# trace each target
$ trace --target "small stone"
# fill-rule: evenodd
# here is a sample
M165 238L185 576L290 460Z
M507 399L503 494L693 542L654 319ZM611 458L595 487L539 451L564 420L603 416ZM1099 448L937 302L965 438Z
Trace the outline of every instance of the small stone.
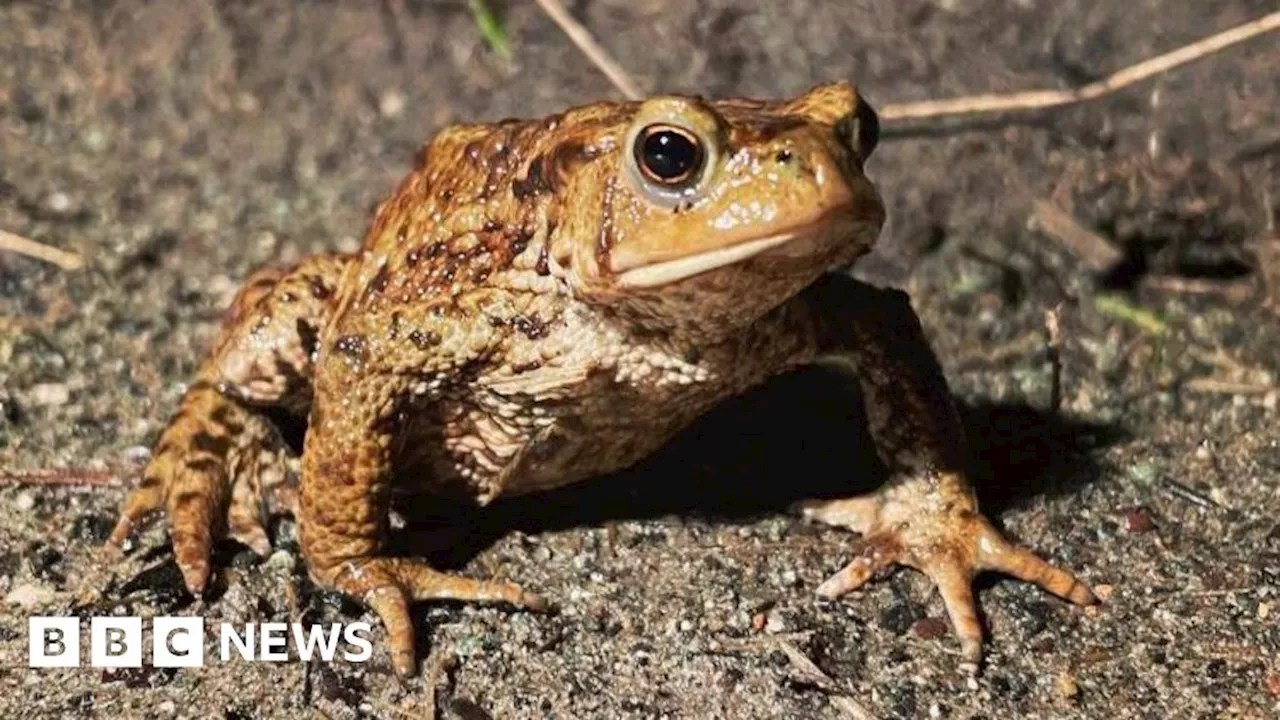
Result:
M1114 595L1115 587L1109 584L1101 584L1093 587L1094 595L1101 600L1106 601L1110 599Z
M932 617L926 617L918 620L912 625L912 629L917 636L926 640L934 640L945 636L949 630L946 622L940 618Z
M277 550L269 556L266 562L266 566L272 570L291 573L295 567L296 561L292 554L284 550Z
M176 712L176 704L170 700L166 700L156 705L156 709L160 715L174 715Z
M35 608L50 604L56 597L55 592L49 587L42 585L28 583L17 586L5 596L5 603L25 608Z
M29 492L21 492L14 497L13 502L14 508L19 512L24 513L33 509L36 503L34 495Z
M120 458L133 465L142 465L148 462L151 456L151 449L142 445L135 445L127 447L120 451Z
M1275 698L1280 698L1280 671L1273 672L1269 672L1266 676L1265 683L1268 692Z
M262 231L256 235L254 239L258 251L265 255L270 255L275 253L278 245L278 239L276 235L269 231Z
M402 514L393 509L393 510L388 511L388 523L390 528L394 531L398 531L403 529L407 526L407 522Z
M1155 525L1147 509L1143 506L1134 506L1136 507L1127 508L1124 512L1126 528L1129 532L1136 533L1144 533L1149 532L1155 529Z
M241 92L236 97L234 102L237 110L249 114L257 113L260 108L260 103L257 97L248 92Z
M1055 679L1055 689L1061 697L1068 699L1076 698L1080 692L1078 684L1072 675L1068 673L1061 673Z
M770 634L778 634L787 631L788 625L781 613L769 613L768 618L765 624L764 629L765 633Z
M750 626L753 632L760 633L764 628L768 619L768 613L764 612L757 612L751 616Z
M401 115L406 105L406 100L403 94L397 90L389 90L381 94L379 101L378 108L381 115L388 118L394 118Z
M49 210L55 213L61 214L67 212L71 206L71 200L64 192L54 192L47 197L46 201L46 205Z
M70 400L70 389L66 384L58 383L41 383L33 386L30 390L29 396L31 403L37 406L59 406L64 405Z

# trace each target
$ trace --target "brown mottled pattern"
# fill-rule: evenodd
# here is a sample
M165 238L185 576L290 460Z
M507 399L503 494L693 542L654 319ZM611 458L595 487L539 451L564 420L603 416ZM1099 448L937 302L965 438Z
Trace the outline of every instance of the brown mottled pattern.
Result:
M423 149L417 166L375 214L360 254L319 256L290 271L266 271L249 280L227 315L221 337L163 437L142 482L126 502L112 540L118 543L148 511L166 506L179 565L194 593L207 583L211 544L224 532L266 552L261 491L282 474L279 448L260 412L268 405L308 414L298 515L302 554L315 581L368 602L385 623L396 669L407 674L416 664L408 603L431 598L500 601L538 609L545 601L516 585L443 575L419 561L385 556L388 502L393 488L457 495L485 503L501 495L534 492L626 467L651 453L716 403L797 365L832 359L857 377L864 390L873 439L895 478L882 494L807 505L809 516L865 533L872 548L819 588L824 595L840 596L892 562L915 566L937 581L969 661L978 657L980 632L969 580L982 568L1006 571L1080 603L1092 597L1071 575L1006 542L977 511L965 476L963 440L940 372L905 298L827 275L869 250L885 217L881 200L861 169L875 139L869 115L850 85L833 84L781 101L657 97L641 103L599 103L543 119L448 127ZM635 169L629 139L652 122L680 124L702 143L707 165L678 196Z

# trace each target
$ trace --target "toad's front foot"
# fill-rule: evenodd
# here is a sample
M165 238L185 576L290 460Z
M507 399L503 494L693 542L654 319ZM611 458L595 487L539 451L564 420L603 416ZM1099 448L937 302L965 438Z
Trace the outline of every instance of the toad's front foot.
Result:
M936 480L895 484L879 492L849 499L804 502L798 508L806 518L849 528L864 535L865 547L859 556L819 586L817 593L832 600L860 587L880 571L897 564L912 567L928 575L937 586L961 644L964 671L976 672L982 653L982 630L972 589L972 580L981 571L998 571L1032 583L1074 604L1089 605L1098 601L1088 586L1064 569L1054 567L1030 551L1006 540L967 498L953 502L941 500L936 493L921 491L939 486Z
M523 590L520 586L508 582L484 581L438 572L420 561L401 558L379 558L344 560L326 571L312 573L319 583L363 601L379 616L387 631L392 665L400 676L410 676L416 669L414 629L409 612L410 601L442 599L470 602L501 602L536 611L546 610L549 604L543 597Z

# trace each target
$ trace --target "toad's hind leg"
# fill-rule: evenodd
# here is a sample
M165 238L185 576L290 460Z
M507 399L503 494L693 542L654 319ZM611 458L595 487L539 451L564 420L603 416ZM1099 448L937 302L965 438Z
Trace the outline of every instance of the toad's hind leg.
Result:
M217 341L156 446L139 485L127 496L108 543L117 546L154 511L164 508L168 514L175 555L188 589L197 594L204 589L210 572L209 559L213 544L224 535L240 541L261 555L271 549L265 528L264 487L283 481L287 450L263 410L272 407L303 415L311 403L312 354L316 337L329 316L332 299L349 259L344 256L325 255L311 258L289 271L272 269L257 272L243 286L227 312Z
M318 584L361 600L374 610L387 629L392 665L401 676L411 674L415 668L414 631L409 612L409 602L433 599L506 603L535 610L546 607L544 599L508 582L479 580L438 572L419 559L381 556L388 533L392 449L403 430L402 394L395 379L364 367L359 373L339 359L318 367L311 429L306 438L298 522L300 545L312 578Z

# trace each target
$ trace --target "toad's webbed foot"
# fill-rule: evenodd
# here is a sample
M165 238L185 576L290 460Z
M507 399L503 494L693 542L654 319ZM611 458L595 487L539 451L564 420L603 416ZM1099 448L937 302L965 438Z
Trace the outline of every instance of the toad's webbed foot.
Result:
M138 486L128 494L107 544L117 547L162 509L167 512L175 556L188 590L198 596L205 588L210 572L210 557L214 544L225 536L242 543L262 557L272 549L265 525L273 489L282 485L288 474L288 449L269 423L226 399L206 384L197 384L188 391L182 410L162 436Z
M188 589L199 596L208 582L212 546L223 537L235 538L262 556L271 550L265 522L271 504L290 505L287 493L269 492L286 478L290 452L264 409L270 407L296 415L304 414L310 402L311 353L316 335L330 314L330 301L349 259L339 255L317 255L288 270L262 269L246 281L227 311L217 342L156 446L139 485L127 496L107 545L117 547L159 509L167 511L176 558Z
M975 672L982 656L982 629L972 588L973 578L982 571L997 571L1036 585L1061 598L1082 606L1098 602L1089 587L1068 571L1051 565L1030 551L1005 539L982 514L965 503L946 503L926 491L937 483L921 481L894 484L876 493L848 499L804 502L798 508L806 518L854 530L864 536L866 546L860 555L820 585L817 593L832 600L861 587L879 572L896 565L910 566L929 576L937 586L962 648L963 669Z
M328 571L313 573L319 582L337 591L363 600L378 616L386 627L392 664L397 673L403 676L411 675L416 667L414 630L409 611L410 601L441 599L469 602L504 602L514 606L538 611L547 609L548 603L543 597L524 591L519 585L498 581L485 581L439 572L420 561L403 558L376 557L343 561Z

